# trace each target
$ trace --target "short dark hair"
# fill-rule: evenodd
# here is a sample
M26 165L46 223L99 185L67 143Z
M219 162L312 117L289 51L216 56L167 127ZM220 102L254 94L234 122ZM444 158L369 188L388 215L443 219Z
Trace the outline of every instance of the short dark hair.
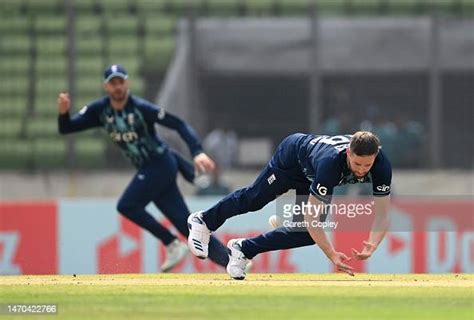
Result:
M358 131L352 135L350 143L350 152L358 156L369 156L378 154L379 150L381 146L379 138L374 134L368 131Z

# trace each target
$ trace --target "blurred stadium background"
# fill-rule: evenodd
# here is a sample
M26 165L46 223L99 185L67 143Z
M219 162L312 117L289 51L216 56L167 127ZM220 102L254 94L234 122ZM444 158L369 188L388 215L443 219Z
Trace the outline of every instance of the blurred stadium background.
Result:
M0 201L1 214L0 231L3 241L17 230L27 239L30 232L37 233L35 226L46 224L42 232L52 232L49 246L37 260L24 260L22 269L13 268L4 250L1 273L69 273L77 265L72 256L87 236L84 231L101 233L88 224L98 213L103 218L97 224L102 230L112 223L114 227L96 239L105 239L119 229L132 238L127 258L142 262L116 269L92 265L81 268L79 273L156 271L156 256L135 257L133 238L145 252L154 240L138 233L115 213L114 203L133 173L131 166L100 130L89 131L66 138L57 134L57 93L65 89L71 93L75 111L102 94L102 72L107 64L122 63L130 73L132 92L157 103L191 123L205 140L209 150L221 167L221 184L209 187L209 181L200 181L201 195L234 189L250 183L282 137L297 131L324 134L350 133L360 128L372 130L378 134L394 165L395 194L429 202L424 197L450 198L465 216L472 214L474 129L472 125L474 102L474 0L334 0L328 1L286 0L4 0L0 2ZM439 268L423 267L412 261L406 269L396 262L393 269L361 268L366 271L420 272L471 271L474 265L472 229L454 236L447 246L457 252L452 261L439 260ZM254 214L230 225L234 233L262 230L269 215ZM192 210L207 207L220 197L198 198L194 187L181 183ZM414 259L414 245L403 235L390 244L411 247L396 260ZM173 133L160 129L161 134L177 149L186 154L186 150ZM262 263L259 271L306 271L284 266L267 267ZM57 260L50 269L38 266L47 252ZM67 235L78 243L65 248L61 237ZM83 250L105 250L105 261L109 249L91 245ZM467 258L460 258L460 242L465 245ZM36 219L43 213L56 223L46 223L47 219ZM28 250L37 250L40 244L35 243ZM193 270L211 270L196 265ZM328 271L326 267L307 271Z

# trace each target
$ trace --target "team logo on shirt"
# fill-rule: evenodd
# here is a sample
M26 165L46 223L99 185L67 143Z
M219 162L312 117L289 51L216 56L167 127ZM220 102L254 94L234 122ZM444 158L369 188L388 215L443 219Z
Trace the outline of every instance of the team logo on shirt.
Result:
M131 142L138 139L138 135L137 133L132 131L128 132L119 132L113 131L115 132L110 132L110 138L116 142Z
M127 117L129 125L132 126L134 123L134 115L133 113L129 113Z
M107 123L113 123L114 121L114 117L112 116L106 116L106 119Z
M319 194L323 196L327 194L327 187L323 186L318 183L316 189L317 187L317 192L318 190Z
M161 108L158 113L158 119L162 120L163 119L164 119L166 114L165 109Z
M384 184L381 186L377 186L376 188L378 191L385 192L390 190L390 186L388 186Z

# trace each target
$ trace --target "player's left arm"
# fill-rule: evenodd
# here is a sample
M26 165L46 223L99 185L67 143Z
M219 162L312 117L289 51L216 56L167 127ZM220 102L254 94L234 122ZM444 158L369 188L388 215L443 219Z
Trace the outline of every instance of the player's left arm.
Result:
M390 162L384 153L381 150L371 171L373 182L373 188L375 216L371 229L368 240L363 241L363 248L360 252L352 247L352 252L354 257L359 260L364 260L369 258L376 250L384 238L387 231L390 225L390 218L389 211L391 199L390 196L391 188L392 170Z
M212 171L215 167L215 163L208 155L204 153L200 140L194 129L187 123L178 117L167 112L162 108L155 106L150 103L144 104L144 111L149 120L153 121L178 132L180 136L187 144L193 158L195 167L197 171L204 172Z
M354 277L353 268L346 263L352 259L344 254L344 253L336 251L322 227L314 226L313 221L320 219L321 213L325 212L325 204L317 194L310 194L308 200L308 207L310 211L304 213L304 219L306 223L308 232L315 243L333 264L338 271L342 271Z
M375 197L374 201L375 211L375 216L369 236L368 240L363 241L363 248L360 252L354 248L352 248L352 252L354 257L358 260L364 260L369 258L376 250L384 238L390 224L389 208L390 206L390 195L386 195L388 196Z

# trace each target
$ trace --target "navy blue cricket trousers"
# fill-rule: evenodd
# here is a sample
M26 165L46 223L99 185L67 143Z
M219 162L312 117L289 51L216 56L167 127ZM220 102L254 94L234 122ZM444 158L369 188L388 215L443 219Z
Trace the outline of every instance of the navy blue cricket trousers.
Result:
M189 231L187 225L187 218L190 213L176 182L178 167L183 165L178 157L171 151L167 151L166 153L159 157L140 167L119 200L117 206L117 210L124 216L136 224L152 233L156 237L161 240L166 245L172 242L176 237L170 233L168 229L161 225L145 208L152 201L156 206L170 221L183 236L188 237ZM222 266L226 266L228 262L227 248L218 240L212 236L209 246L209 258L213 261Z
M224 198L213 207L203 213L203 220L211 231L215 231L228 219L234 216L259 210L279 196L292 189L296 190L297 202L300 202L302 197L308 198L310 183L303 175L298 165L297 154L298 139L303 138L302 134L294 134L287 137L281 142L271 160L259 175L253 184L248 187L235 191ZM301 247L315 244L313 240L307 231L295 228L281 227L255 237L247 239L242 243L242 250L245 256L250 259L256 255L263 252Z

